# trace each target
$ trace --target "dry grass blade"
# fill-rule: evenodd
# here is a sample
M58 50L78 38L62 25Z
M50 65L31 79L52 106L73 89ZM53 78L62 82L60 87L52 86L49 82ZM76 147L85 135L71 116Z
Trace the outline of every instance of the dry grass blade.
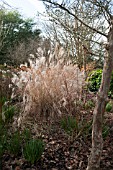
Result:
M75 105L75 101L80 100L80 96L82 95L82 90L85 83L84 76L83 72L80 71L76 65L69 64L69 62L67 62L68 64L61 62L60 61L61 55L59 58L57 55L57 60L56 65L54 61L48 64L50 65L48 67L45 61L44 56L40 58L39 58L34 61L34 58L33 60L29 60L30 64L30 67L19 72L18 77L16 75L16 79L13 78L13 83L14 81L20 90L22 97L23 95L24 110L26 114L34 115L35 118L41 116L47 117L52 116L52 117L67 113L68 114L73 114L73 111L74 113L76 108Z

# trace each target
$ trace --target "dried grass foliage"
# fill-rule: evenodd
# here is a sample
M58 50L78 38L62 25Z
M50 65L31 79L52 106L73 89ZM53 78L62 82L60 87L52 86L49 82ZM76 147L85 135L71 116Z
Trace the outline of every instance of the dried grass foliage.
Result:
M25 116L29 114L33 116L35 117L33 118L39 118L39 116L48 118L50 116L54 117L57 116L64 114L74 114L76 111L76 103L79 99L80 101L83 94L83 88L85 83L84 76L83 72L80 71L76 65L69 64L69 62L64 64L62 59L59 59L56 64L51 62L48 67L45 61L44 56L35 60L29 60L30 66L29 68L25 66L23 67L24 69L19 72L18 75L14 76L12 80L18 87L20 92L23 97L24 112L23 116Z

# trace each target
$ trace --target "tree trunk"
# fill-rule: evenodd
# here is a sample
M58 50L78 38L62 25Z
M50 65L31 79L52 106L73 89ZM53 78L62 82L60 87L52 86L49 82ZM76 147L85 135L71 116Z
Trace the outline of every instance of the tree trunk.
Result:
M1 120L2 112L2 71L0 69L0 118Z
M99 91L97 95L97 100L93 115L93 119L92 136L92 148L91 153L88 160L88 165L86 170L100 170L100 161L103 147L102 130L102 120L105 110L106 102L109 90L111 76L113 68L113 26L112 24L109 32L108 35L108 56L106 56L104 65L102 78L101 85Z

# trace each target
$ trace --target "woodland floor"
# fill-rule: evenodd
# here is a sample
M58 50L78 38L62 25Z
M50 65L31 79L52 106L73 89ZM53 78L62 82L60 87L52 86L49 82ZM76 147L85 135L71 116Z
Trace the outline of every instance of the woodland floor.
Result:
M91 134L86 136L82 135L81 135L77 137L73 137L68 135L59 127L59 123L53 123L47 131L48 124L47 126L43 126L43 130L41 133L41 137L42 137L44 141L46 146L43 154L40 160L38 161L33 165L32 165L26 161L23 157L21 153L15 157L15 156L7 154L7 153L3 155L2 162L2 170L85 170L87 165L88 158L89 152L90 154L91 142ZM108 117L107 115L107 124L109 125L110 129L108 136L104 140L104 144L101 162L101 170L113 170L113 129L112 127L113 123L112 114ZM40 136L39 129L36 129L33 135L38 137Z

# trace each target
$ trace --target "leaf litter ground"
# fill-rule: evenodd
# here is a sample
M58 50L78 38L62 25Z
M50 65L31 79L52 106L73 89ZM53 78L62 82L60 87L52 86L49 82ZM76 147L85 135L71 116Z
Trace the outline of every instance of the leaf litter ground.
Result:
M16 156L6 153L3 155L2 164L3 170L85 170L87 165L88 159L89 153L90 155L91 141L91 134L89 135L81 135L76 138L77 137L67 135L67 133L62 129L61 128L58 123L54 122L56 123L51 124L51 126L46 124L45 126L44 123L41 127L41 123L38 127L37 129L36 126L34 132L32 129L32 134L35 138L37 135L38 139L41 135L41 137L45 143L45 149L43 154L40 160L38 161L33 165L32 165L23 158L22 153ZM108 170L113 170L113 131L112 124L113 126L112 113L111 115L106 117L108 126L109 124L110 130L108 136L104 140L104 144L102 156L101 161L101 170L105 170L110 169Z

